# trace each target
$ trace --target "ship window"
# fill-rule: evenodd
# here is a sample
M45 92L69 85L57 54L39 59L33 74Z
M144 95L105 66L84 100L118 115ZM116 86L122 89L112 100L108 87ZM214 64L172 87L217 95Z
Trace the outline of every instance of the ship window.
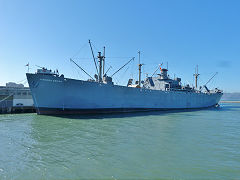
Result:
M25 92L23 92L23 95L27 95L27 93Z
M21 95L21 92L18 92L17 95Z

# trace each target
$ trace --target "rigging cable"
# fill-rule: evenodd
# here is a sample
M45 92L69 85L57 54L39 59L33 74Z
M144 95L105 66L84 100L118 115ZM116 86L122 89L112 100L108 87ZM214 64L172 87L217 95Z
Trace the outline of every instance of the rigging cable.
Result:
M111 77L112 77L117 73L128 64L133 60L136 58L134 57L131 59L125 64L115 72L113 73Z
M3 99L1 101L0 99L0 103L4 101L10 97L11 96L15 94L13 93Z
M87 44L86 42L75 54L71 57L72 59L77 56L80 52Z
M72 62L78 67L87 75L92 79L94 80L94 78L92 78L92 76L87 73L84 69L77 64L74 60L70 59L71 63Z

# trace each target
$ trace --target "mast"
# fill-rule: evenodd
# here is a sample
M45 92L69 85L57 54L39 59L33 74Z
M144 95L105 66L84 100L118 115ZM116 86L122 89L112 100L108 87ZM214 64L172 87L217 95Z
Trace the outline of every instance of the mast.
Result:
M105 45L103 48L103 77L105 73Z
M198 74L198 66L197 64L195 71L194 78L195 76L195 87L197 90L198 84L198 76L201 74Z
M102 69L103 65L102 67L104 56L101 55L101 52L98 52L99 64L99 78L98 78L100 83L101 81L102 83L102 73L103 71L102 72L103 68Z
M138 51L139 57L139 66L138 64L139 68L139 79L138 84L140 88L141 86L141 68L143 64L140 64L140 51Z

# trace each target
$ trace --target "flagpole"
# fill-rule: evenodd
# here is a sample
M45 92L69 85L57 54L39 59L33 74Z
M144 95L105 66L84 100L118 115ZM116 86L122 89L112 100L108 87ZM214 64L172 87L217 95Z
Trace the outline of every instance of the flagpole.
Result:
M28 66L28 74L29 72L29 61L28 64L24 65L27 66Z

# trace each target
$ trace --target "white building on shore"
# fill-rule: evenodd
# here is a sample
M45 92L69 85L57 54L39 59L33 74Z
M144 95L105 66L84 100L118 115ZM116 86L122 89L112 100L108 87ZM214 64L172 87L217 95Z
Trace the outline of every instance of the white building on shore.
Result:
M34 106L32 96L29 88L24 86L23 84L18 84L11 82L7 83L6 82L6 86L0 86L0 113L5 113L18 112L22 111L23 112L34 109Z

